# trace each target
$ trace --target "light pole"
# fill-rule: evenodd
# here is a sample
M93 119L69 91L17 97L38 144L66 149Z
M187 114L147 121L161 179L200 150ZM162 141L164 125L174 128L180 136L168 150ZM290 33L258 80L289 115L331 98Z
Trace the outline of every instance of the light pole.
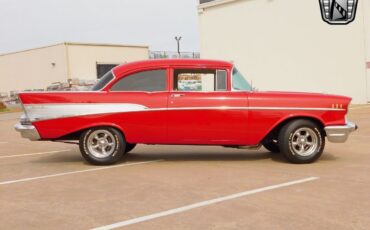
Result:
M181 35L180 37L175 36L175 40L177 41L177 51L180 59L180 54L181 56L180 51L180 40L182 39Z

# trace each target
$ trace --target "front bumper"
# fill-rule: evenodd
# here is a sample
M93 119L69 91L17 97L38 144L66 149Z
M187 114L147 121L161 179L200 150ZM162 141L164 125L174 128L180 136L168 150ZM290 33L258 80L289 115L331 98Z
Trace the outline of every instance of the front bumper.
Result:
M329 126L325 127L325 130L328 141L335 143L343 143L347 140L350 133L358 129L358 127L355 123L351 122L347 122L347 124L346 125L336 126Z
M41 139L41 138L36 128L32 125L23 125L20 123L19 123L15 125L15 130L21 133L21 136L24 138L26 138L32 141L36 141Z

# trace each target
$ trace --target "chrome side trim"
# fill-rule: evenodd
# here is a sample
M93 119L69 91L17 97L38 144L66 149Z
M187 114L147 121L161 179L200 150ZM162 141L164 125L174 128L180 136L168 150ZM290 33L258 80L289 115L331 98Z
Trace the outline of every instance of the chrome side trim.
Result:
M215 109L220 110L291 110L296 111L294 110L311 111L345 111L345 109L324 108L304 108L284 107L232 107L224 106L220 106L218 107L181 107L175 108L177 107L171 108L166 109L169 110L217 110ZM155 110L157 109L152 109Z
M64 104L29 104L23 105L27 115L31 122L54 119L70 117L93 115L116 113L143 112L166 111L200 110L280 110L303 111L345 111L345 109L327 108L304 108L282 107L235 107L225 106L203 107L183 107L161 108L149 108L143 105L127 103L66 103Z
M105 91L88 91L84 90L86 91L21 91L18 93L27 94L46 94L63 93L71 93L69 94L76 93L108 93Z
M41 139L41 138L36 128L32 125L23 125L19 123L15 125L15 130L21 133L21 136L24 138L26 138L32 141L36 141Z
M358 127L355 123L351 122L347 122L347 124L346 125L338 126L327 126L324 128L328 139L328 141L335 143L343 143L347 140L350 133L358 129Z

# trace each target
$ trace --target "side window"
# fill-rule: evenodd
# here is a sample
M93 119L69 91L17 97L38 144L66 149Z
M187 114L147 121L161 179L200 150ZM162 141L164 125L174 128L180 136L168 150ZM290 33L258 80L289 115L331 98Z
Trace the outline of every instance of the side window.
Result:
M227 72L224 70L217 70L216 75L216 90L219 91L226 91L227 89Z
M166 85L167 79L166 70L152 70L150 71L145 71L126 76L120 80L111 87L110 91L142 91L146 92L165 91L166 89Z
M179 91L187 91L202 92L223 91L227 91L227 72L224 70L219 70L197 69L178 69L174 71L174 90Z
M242 74L234 67L232 73L232 88L237 91L252 91L253 89L251 86Z

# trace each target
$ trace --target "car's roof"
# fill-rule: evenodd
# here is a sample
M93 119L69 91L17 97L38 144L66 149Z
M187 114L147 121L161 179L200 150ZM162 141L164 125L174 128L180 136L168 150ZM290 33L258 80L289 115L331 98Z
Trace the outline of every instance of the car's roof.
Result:
M215 66L230 67L234 65L230 62L217 60L197 59L152 59L150 60L145 60L132 62L123 64L118 66L114 68L114 73L119 76L122 73L129 69L136 69L141 68L159 66L157 67L170 66L189 66L200 67Z

